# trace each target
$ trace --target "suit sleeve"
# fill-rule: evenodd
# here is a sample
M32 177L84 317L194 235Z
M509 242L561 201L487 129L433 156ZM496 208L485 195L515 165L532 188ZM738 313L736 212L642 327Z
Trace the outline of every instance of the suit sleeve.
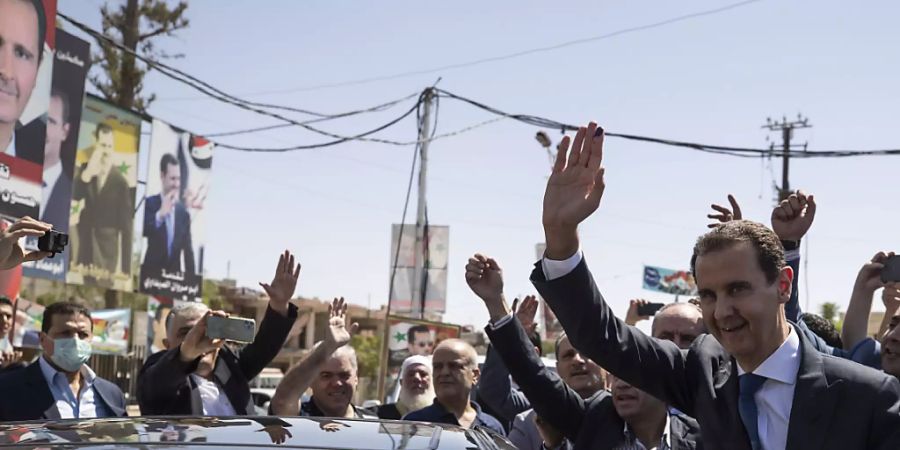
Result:
M132 245L133 224L134 216L134 192L128 185L126 180L121 175L121 193L122 199L120 203L122 206L119 210L119 221L121 241L120 245L121 253L121 268L123 273L127 274L131 274L132 253L131 255Z
M167 414L167 407L175 400L177 391L187 385L189 375L197 369L199 358L192 362L186 363L180 360L180 347L164 352L158 359L149 359L145 364L138 377L138 401L143 415Z
M520 390L513 388L509 378L510 374L502 360L495 349L489 347L477 388L480 399L499 415L502 420L509 422L515 419L517 415L531 408L530 402Z
M526 395L537 414L569 438L574 440L583 426L582 422L585 416L585 402L578 394L565 384L557 374L544 366L534 351L520 322L515 319L496 329L490 326L485 329L495 349L499 354L522 391ZM602 424L592 424L591 426L602 426Z
M240 369L247 380L252 380L275 358L281 349L298 315L298 310L295 305L289 304L287 318L268 307L253 343L246 346L238 356Z
M184 251L185 273L190 274L196 274L195 267L195 262L192 241L192 236L191 219L190 214L185 211L185 221L186 225L185 230L185 244Z
M601 295L587 266L586 260L582 259L578 266L570 273L550 281L546 280L539 261L532 273L531 280L558 318L574 347L608 371L627 382L691 416L694 411L694 399L687 373L686 355L672 342L651 338L635 327L629 326L616 317ZM539 411L541 417L546 416ZM510 370L515 375L511 365Z
M900 448L900 384L896 378L887 376L882 383L876 397L877 405L872 409L873 413L872 427L869 434L870 442L866 448L885 450L895 450Z

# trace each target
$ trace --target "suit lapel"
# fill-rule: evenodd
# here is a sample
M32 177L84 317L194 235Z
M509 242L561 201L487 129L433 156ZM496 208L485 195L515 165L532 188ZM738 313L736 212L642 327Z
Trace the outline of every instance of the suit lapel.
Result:
M821 431L829 429L830 421L843 385L842 380L829 381L825 375L824 368L824 359L820 353L811 346L802 334L798 332L801 342L801 362L795 389L788 431L787 448L822 448L826 434Z
M102 401L113 417L120 417L125 416L125 410L120 407L115 394L111 389L107 389L108 386L99 378L94 381L93 387L95 394L95 402L98 400Z
M28 403L40 409L44 409L41 412L43 418L57 420L61 418L60 414L55 401L41 369L39 361L35 361L26 368L29 373L26 378L26 382L32 389L29 395L29 399Z

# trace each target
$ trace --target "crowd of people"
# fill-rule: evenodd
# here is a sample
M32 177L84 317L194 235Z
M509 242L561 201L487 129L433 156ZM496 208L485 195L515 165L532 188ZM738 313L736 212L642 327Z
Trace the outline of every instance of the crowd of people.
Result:
M695 300L665 305L654 315L649 336L636 327L643 301L633 299L623 320L613 313L593 278L579 243L578 225L599 210L605 186L602 129L593 122L562 142L546 189L542 211L547 250L531 274L531 280L566 331L555 342L556 369L543 366L541 342L534 329L538 300L531 295L509 307L504 294L504 274L496 259L475 253L465 267L465 278L473 293L482 300L490 319L484 330L492 342L482 368L474 347L459 338L434 343L410 338L410 346L429 350L429 356L415 352L401 364L397 401L366 409L352 403L359 382L357 357L350 343L358 325L347 322L347 304L342 297L331 302L324 340L285 374L272 399L269 413L278 416L406 420L485 428L506 436L520 449L849 449L900 449L900 283L882 280L881 273L892 252L879 252L859 270L841 332L818 316L802 312L799 305L800 242L813 224L818 206L814 196L797 190L773 209L769 226L744 219L736 199L729 195L730 207L714 205L710 230L697 239L690 262L699 293ZM165 350L149 357L140 371L138 401L143 415L235 416L255 414L248 383L274 359L298 315L291 302L301 269L293 254L280 254L273 282L260 284L271 299L254 341L237 351L206 334L208 318L228 315L194 302L174 308L166 319ZM43 355L30 365L14 364L19 356L4 349L0 377L0 421L124 416L125 398L116 385L95 375L88 365L92 327L90 310L62 301L46 308L40 338ZM18 238L44 232L47 224L25 218L0 233L0 268L43 256L23 251ZM880 288L886 311L878 336L869 337L866 330L874 295ZM8 332L13 304L0 298L0 333ZM307 389L313 396L301 401Z

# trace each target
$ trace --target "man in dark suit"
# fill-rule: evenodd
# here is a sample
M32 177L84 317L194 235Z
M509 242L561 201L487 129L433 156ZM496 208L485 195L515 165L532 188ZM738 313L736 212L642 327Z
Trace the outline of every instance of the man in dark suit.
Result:
M67 232L69 227L69 212L71 204L72 179L66 173L61 160L61 151L63 142L67 139L70 131L69 113L70 109L68 97L65 93L57 89L52 89L48 111L47 130L45 144L43 180L43 191L41 209L41 221L52 224L54 229L63 232Z
M44 312L40 339L43 355L39 360L23 369L9 372L0 376L0 421L20 421L25 420L118 417L126 416L124 395L116 385L97 376L86 364L91 355L92 323L90 312L80 305L59 301L47 307Z
M131 245L133 222L133 193L125 178L116 167L112 167L115 144L113 128L109 124L100 122L94 130L95 145L90 149L89 161L77 170L73 186L73 201L77 204L72 213L71 224L77 224L78 235L76 263L88 267L92 266L106 270L110 273L130 273Z
M699 420L705 447L717 449L894 449L900 447L900 384L896 379L852 362L820 354L785 317L785 305L790 298L793 272L785 263L784 250L775 233L762 225L746 221L735 221L720 225L697 241L692 259L692 271L697 282L704 322L712 335L701 335L686 353L670 342L653 339L615 317L597 288L579 248L577 226L598 208L605 188L602 164L603 131L593 123L577 132L570 153L568 136L562 141L544 198L543 221L548 249L532 274L532 281L555 312L574 345L613 374ZM804 215L814 212L815 201L793 199L782 205L781 219L795 218L801 227Z
M536 425L543 438L544 448L558 448L564 436L577 448L611 449L625 448L694 449L700 448L699 428L695 420L677 411L670 412L663 402L633 387L623 380L611 377L612 396L607 391L585 390L584 380L592 375L584 366L579 372L565 374L569 382L545 367L533 349L522 322L509 311L502 290L503 286L502 271L493 259L477 254L466 265L466 280L470 287L484 302L489 312L491 321L486 330L494 348L537 413ZM562 337L558 344L558 364L564 364L577 352L569 345L568 338ZM528 298L522 308L533 308L536 302L535 298ZM541 422L545 422L560 433L554 439L553 435ZM568 384L583 388L577 391Z
M295 264L293 255L286 251L280 258L272 285L260 283L270 297L269 304L254 341L238 353L230 351L221 340L214 341L206 336L207 319L211 315L225 316L225 312L208 310L202 303L192 303L174 308L167 319L165 344L168 350L156 353L146 361L139 374L138 401L143 415L206 415L223 416L256 414L250 393L249 382L261 372L280 351L297 317L297 307L289 303L296 287L300 266Z
M147 198L145 203L143 232L148 242L142 269L149 274L158 274L162 271L191 274L195 273L194 257L191 236L191 219L187 210L179 199L181 183L180 166L178 160L173 154L165 153L160 161L161 193ZM185 262L182 266L182 256Z

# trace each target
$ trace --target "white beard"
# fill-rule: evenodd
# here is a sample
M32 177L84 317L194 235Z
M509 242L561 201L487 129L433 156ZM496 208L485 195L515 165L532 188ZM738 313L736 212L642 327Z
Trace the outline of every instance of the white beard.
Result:
M435 398L435 394L432 386L430 386L423 394L414 394L401 388L397 401L398 409L403 414L404 414L422 409L433 404Z

